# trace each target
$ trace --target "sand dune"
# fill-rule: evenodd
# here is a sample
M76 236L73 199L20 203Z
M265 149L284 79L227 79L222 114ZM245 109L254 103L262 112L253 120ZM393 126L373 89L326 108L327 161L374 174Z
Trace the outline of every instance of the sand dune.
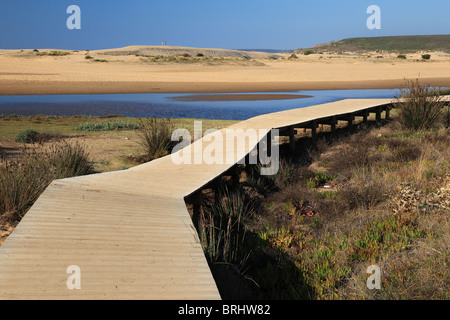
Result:
M370 54L351 55L319 54L304 56L299 54L297 59L288 59L289 54L280 54L280 58L276 60L269 58L273 54L248 52L251 59L241 58L248 53L241 51L218 49L200 49L196 48L132 46L124 48L94 51L88 52L84 51L74 52L64 56L39 56L31 50L0 50L0 94L45 94L120 93L184 92L191 93L264 92L274 91L344 89L397 88L403 84L405 78L412 79L420 78L423 83L450 88L450 55L442 53L432 53L431 61L421 61L420 54L408 55L407 60L399 59L394 55L374 56ZM159 55L170 56L177 55L177 58L151 58ZM189 53L191 57L182 57L182 53ZM196 57L197 53L202 53L205 57ZM40 53L52 51L40 49ZM207 55L216 55L213 59ZM85 59L88 54L92 59Z
M228 57L241 58L248 57L254 59L267 59L272 56L281 57L283 54L272 54L261 52L251 52L235 50L221 49L214 49L196 48L186 47L164 46L128 46L123 48L112 49L93 51L93 53L97 53L115 55L130 55L159 56L180 56L184 54L187 54L194 57L200 54L206 57Z

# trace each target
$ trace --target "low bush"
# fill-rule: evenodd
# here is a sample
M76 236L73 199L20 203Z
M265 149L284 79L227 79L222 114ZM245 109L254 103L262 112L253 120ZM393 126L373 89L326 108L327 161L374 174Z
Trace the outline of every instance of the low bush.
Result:
M108 121L110 122L90 123L83 123L79 125L78 130L83 131L105 131L118 130L127 129L134 130L139 129L142 127L138 124L129 122L119 121Z
M36 55L41 56L64 56L72 54L69 52L58 51L44 52L40 53L37 51Z
M30 129L28 129L22 132L17 135L15 141L21 143L33 143L38 141L39 139L39 135L40 135L37 131Z
M398 119L401 125L406 129L414 131L431 129L439 127L443 123L444 117L444 109L445 103L442 99L439 91L429 86L422 86L417 79L414 81L406 80L406 88L400 90L400 96L397 97L397 105L400 111Z
M145 120L141 120L140 128L137 132L140 139L139 144L143 147L144 153L144 157L146 161L150 161L164 156L169 154L175 143L172 140L172 130L173 126L170 125L170 119L163 119L149 118Z

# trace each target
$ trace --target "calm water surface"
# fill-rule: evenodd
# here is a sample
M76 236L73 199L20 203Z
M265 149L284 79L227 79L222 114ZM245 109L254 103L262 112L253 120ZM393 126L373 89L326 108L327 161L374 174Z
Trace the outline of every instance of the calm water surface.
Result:
M300 99L256 101L175 101L173 97L187 96L187 94L111 94L89 95L40 95L18 96L0 96L0 114L8 115L13 114L28 116L33 115L59 115L66 116L81 115L94 116L121 115L131 117L147 117L194 118L209 119L242 120L264 114L291 109L299 108L351 98L393 98L399 90L384 90L339 90L317 91L273 92L273 94L290 94L307 95L313 97Z

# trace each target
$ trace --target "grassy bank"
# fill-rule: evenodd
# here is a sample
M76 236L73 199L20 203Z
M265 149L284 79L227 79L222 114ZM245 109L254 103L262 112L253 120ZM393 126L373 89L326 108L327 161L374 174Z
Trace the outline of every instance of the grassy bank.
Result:
M32 116L10 115L0 115L0 137L8 139L14 139L17 134L28 129L32 129L41 132L45 132L64 135L78 136L81 134L87 135L94 134L96 130L81 132L80 127L90 124L92 126L110 123L122 123L129 124L131 129L136 129L130 124L140 125L140 119L115 115L104 116L100 117L94 116L52 116L40 115ZM178 119L171 119L171 124L176 128L184 128L193 132L194 124L194 120L202 121L204 130L217 127L224 127L237 122L229 120L215 120L201 119L182 118ZM111 128L111 130L106 130L105 134L113 135L120 134L121 130L114 130L117 128Z
M68 117L39 115L26 117L18 115L0 115L0 141L10 154L19 152L23 144L16 141L18 136L28 131L36 131L39 135L35 142L49 143L64 140L73 142L78 141L83 143L90 151L95 170L100 172L117 170L130 167L138 164L137 160L143 155L142 147L139 142L140 138L139 134L142 124L140 119L113 115L103 117L75 116ZM190 131L192 137L194 132L194 120L202 121L203 132L210 128L222 128L237 122L226 120L207 120L183 118L170 120L170 128L174 130L180 128L184 128Z

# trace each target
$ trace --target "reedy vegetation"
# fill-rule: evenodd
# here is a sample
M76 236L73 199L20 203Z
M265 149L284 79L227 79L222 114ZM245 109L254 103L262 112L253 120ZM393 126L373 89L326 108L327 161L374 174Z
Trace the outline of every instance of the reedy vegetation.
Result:
M87 149L80 144L74 143L63 142L55 143L46 148L42 147L34 148L24 148L22 152L23 156L17 159L0 159L0 218L8 220L12 222L20 220L41 194L54 179L60 179L93 173L93 168Z

